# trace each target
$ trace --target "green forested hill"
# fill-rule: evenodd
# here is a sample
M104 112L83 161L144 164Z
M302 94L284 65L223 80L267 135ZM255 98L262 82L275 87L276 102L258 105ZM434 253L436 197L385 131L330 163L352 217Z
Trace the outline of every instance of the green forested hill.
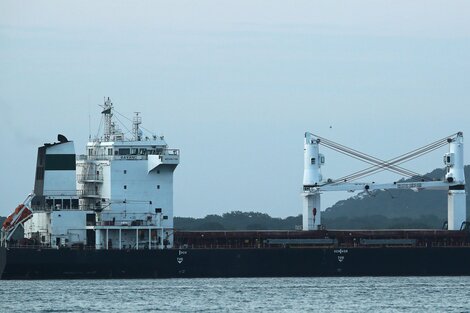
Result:
M291 230L295 229L296 225L302 225L301 216L283 218L275 218L271 217L267 214L256 212L248 212L235 211L221 215L209 215L203 218L174 217L175 229L186 230Z

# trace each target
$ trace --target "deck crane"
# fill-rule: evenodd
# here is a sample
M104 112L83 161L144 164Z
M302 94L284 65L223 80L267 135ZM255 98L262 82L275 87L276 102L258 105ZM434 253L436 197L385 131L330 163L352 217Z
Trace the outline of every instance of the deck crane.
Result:
M448 190L448 230L459 230L466 219L466 197L465 186L463 133L459 132L436 141L420 148L386 161L347 147L311 133L305 133L304 150L303 205L303 230L313 230L321 228L321 205L320 196L322 192L333 191L361 191L370 192L376 190L403 189L411 189L417 191L424 189ZM319 151L320 144L324 146L370 164L370 167L335 180L330 179L324 180L321 173L321 167L325 162L325 158ZM446 173L444 179L439 181L432 180L400 166L404 162L411 160L445 145L449 145L449 152L444 154L444 161ZM390 183L354 182L358 179L385 170L391 171L412 179L407 181L397 181Z

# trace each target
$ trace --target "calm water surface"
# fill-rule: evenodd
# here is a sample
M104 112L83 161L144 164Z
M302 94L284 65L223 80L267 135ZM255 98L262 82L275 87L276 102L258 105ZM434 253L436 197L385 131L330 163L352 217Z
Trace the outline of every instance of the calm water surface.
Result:
M363 277L359 278L268 278L194 279L136 280L66 280L44 281L2 281L0 292L0 312L7 312L470 312L470 277Z

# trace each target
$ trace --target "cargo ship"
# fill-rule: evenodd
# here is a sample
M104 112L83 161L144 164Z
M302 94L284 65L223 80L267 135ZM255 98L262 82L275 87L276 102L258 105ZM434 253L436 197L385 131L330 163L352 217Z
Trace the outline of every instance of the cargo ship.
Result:
M463 134L459 132L394 159L384 161L310 133L304 135L303 216L303 229L288 231L181 231L173 227L173 174L180 161L180 151L167 145L164 136L144 135L139 112L133 117L131 138L127 138L115 119L116 110L108 97L102 105L102 133L86 143L86 154L76 156L73 142L62 135L58 135L57 142L45 144L38 149L34 189L2 224L0 258L0 279L138 278L332 276L417 275L470 275L470 236L466 220L466 201L463 150ZM321 193L339 190L371 192L383 189L448 189L448 220L445 228L433 230L382 230L354 231L325 229L321 222ZM362 160L370 165L367 169L336 180L322 178L321 169L326 159L319 151L320 144ZM444 146L449 145L449 152L443 156L447 174L440 180L429 180L399 166L407 160ZM382 170L390 170L413 178L388 184L356 183L357 179ZM14 235L22 228L24 234L22 239Z

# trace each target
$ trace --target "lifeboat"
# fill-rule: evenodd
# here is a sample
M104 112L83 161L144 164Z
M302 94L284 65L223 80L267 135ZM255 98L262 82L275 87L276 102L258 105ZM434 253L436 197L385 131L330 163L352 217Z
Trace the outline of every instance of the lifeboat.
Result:
M19 204L16 208L13 213L8 216L4 222L3 221L2 229L6 231L7 230L19 223L21 223L31 216L32 214L31 210L30 210L23 204Z

